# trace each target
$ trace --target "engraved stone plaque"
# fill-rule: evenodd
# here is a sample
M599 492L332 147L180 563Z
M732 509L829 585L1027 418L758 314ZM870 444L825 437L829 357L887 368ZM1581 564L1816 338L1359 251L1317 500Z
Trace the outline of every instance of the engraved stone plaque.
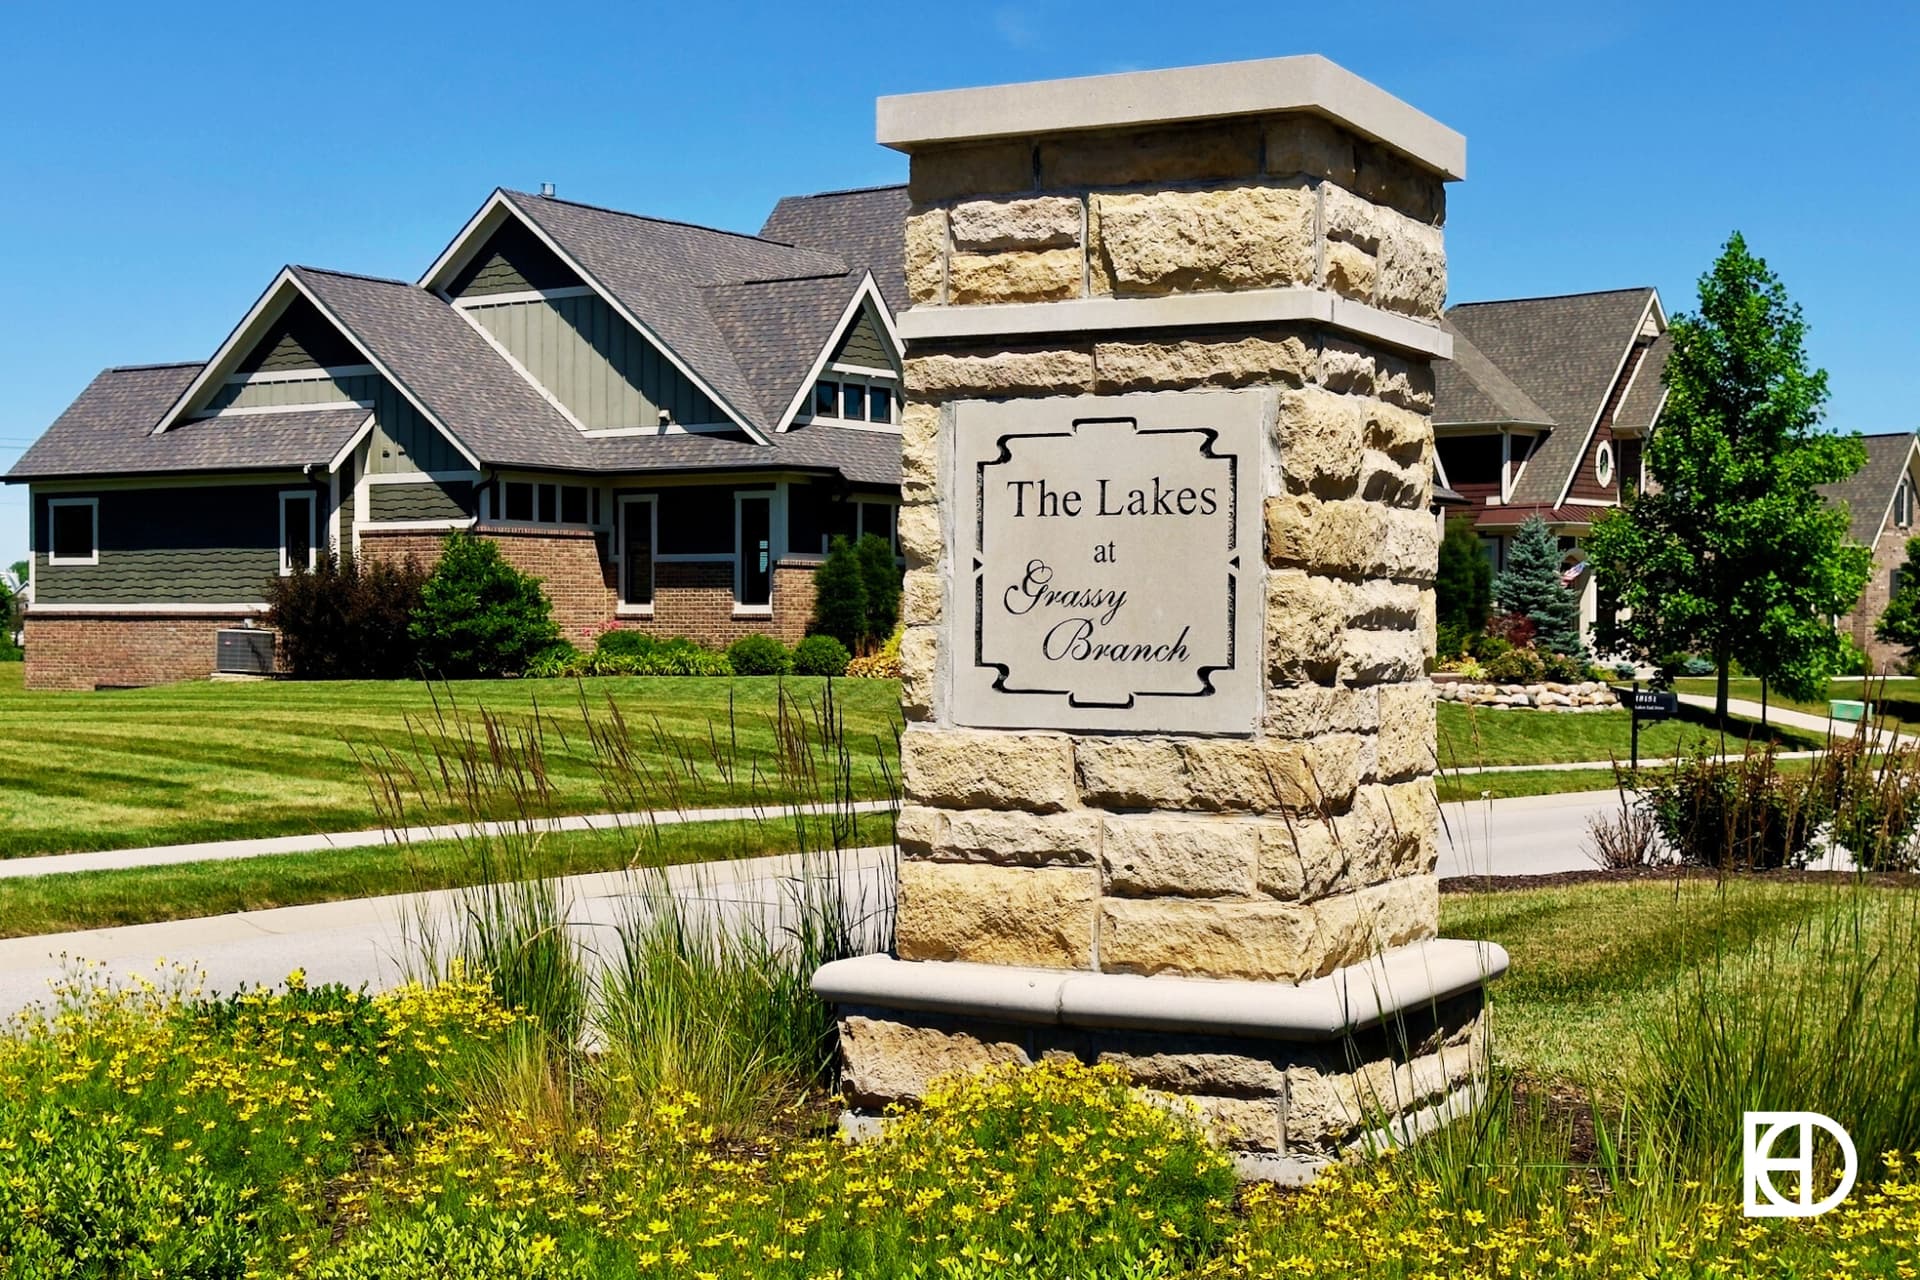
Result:
M1264 588L1261 533L1263 399L1259 392L1188 392L956 405L953 412L952 537L952 706L954 722L969 726L1141 732L1249 734L1260 715Z

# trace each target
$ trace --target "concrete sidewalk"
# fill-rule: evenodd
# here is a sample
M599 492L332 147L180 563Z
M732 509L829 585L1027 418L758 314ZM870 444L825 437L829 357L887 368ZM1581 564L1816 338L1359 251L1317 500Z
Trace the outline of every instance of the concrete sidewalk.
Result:
M75 872L112 870L390 845L403 845L501 834L521 829L518 822L503 821L408 827L395 831L383 829L72 853L0 860L0 880ZM537 833L622 830L722 821L776 821L793 814L824 815L842 809L830 803L799 806L749 806L676 811L648 811L573 816L534 820L530 828ZM886 811L890 801L858 802L844 808L862 814Z

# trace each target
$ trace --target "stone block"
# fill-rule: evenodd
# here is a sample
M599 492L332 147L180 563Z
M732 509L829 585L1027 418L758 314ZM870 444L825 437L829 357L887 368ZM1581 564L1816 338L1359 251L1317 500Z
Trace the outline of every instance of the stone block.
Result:
M1287 1073L1271 1059L1226 1052L1186 1052L1168 1049L1156 1051L1137 1044L1099 1052L1097 1063L1119 1069L1138 1087L1187 1096L1267 1097L1284 1095Z
M1286 902L1303 903L1352 887L1352 862L1364 849L1363 840L1347 817L1306 813L1285 820L1271 819L1261 823L1257 886L1262 893Z
M1105 892L1125 896L1169 895L1194 898L1250 896L1254 887L1254 873L1259 857L1259 827L1253 823L1208 817L1108 816L1103 819L1100 854Z
M1353 628L1345 633L1339 679L1350 685L1387 685L1422 678L1427 649L1418 630L1384 630Z
M1430 504L1433 471L1430 459L1424 457L1405 464L1397 463L1387 453L1368 448L1361 456L1359 494L1363 499L1399 508L1426 511Z
M932 717L939 645L939 627L930 625L905 627L902 635L899 654L902 710L910 720L926 720Z
M1166 974L1294 983L1319 974L1324 968L1324 952L1314 907L1268 901L1238 902L1108 898L1101 901L1099 960L1102 973Z
M1048 813L1075 806L1076 795L1073 741L1063 735L1036 733L1029 734L909 727L901 737L901 764L904 792L910 800L936 807L958 809L1016 809Z
M1266 125L1265 170L1272 176L1299 175L1327 179L1346 188L1354 185L1356 170L1356 139L1321 117L1303 114L1291 114L1273 119Z
M1080 199L1061 196L1036 196L1009 200L975 200L956 204L951 211L950 227L953 246L958 251L974 253L1007 250L1061 249L1080 246L1084 211Z
M1282 473L1289 488L1327 498L1351 497L1359 481L1364 425L1362 401L1314 387L1287 391L1280 394L1276 422Z
M1261 127L1255 122L1207 123L1173 128L1076 133L1042 141L1038 149L1039 183L1044 188L1079 188L1179 181L1198 181L1256 177L1260 169Z
M1380 951L1437 936L1439 911L1438 882L1434 877L1421 875L1393 879L1315 902L1313 909L1317 914L1323 958L1328 970L1362 962Z
M1146 295L1275 287L1311 283L1315 272L1314 198L1306 185L1248 185L1221 189L1109 194L1099 195L1098 253L1104 266L1102 277L1118 295Z
M1410 361L1347 339L1329 336L1322 341L1320 352L1321 385L1332 391L1375 397L1395 407L1424 415L1432 410L1432 373L1428 363Z
M1095 869L1032 868L911 860L900 864L897 904L896 952L902 960L955 961L1066 969L1091 968L1098 881Z
M1345 587L1338 580L1312 575L1297 569L1279 569L1269 574L1266 619L1269 682L1281 685L1332 681L1338 674L1349 611Z
M1376 775L1382 781L1396 781L1432 772L1436 766L1436 713L1433 686L1427 680L1417 679L1404 683L1381 685L1379 691L1380 726L1376 747Z
M1343 243L1371 253L1379 246L1386 232L1386 223L1397 215L1337 185L1323 185L1320 189L1323 229L1329 241Z
M1349 1073L1322 1071L1317 1066L1301 1065L1287 1069L1287 1090L1283 1113L1283 1147L1291 1153L1298 1152L1333 1153L1347 1138L1365 1129L1364 1116Z
M905 384L910 395L934 402L968 398L1091 393L1094 383L1094 363L1091 343L1075 347L1019 346L993 350L936 351L923 354L910 353L905 360Z
M1325 246L1323 261L1325 287L1344 297L1370 303L1373 298L1377 269L1375 254L1352 244L1333 240Z
M922 1100L934 1079L955 1073L977 1071L1001 1064L1033 1065L1023 1047L1007 1041L985 1040L961 1030L950 1031L850 1015L840 1021L840 1044L848 1102L857 1107L881 1108L890 1103Z
M1428 512L1393 509L1360 500L1319 501L1307 494L1291 494L1267 499L1265 511L1268 560L1274 567L1295 566L1356 578L1378 575L1421 584L1432 582L1437 567L1438 537L1435 521Z
M1309 738L1324 732L1349 733L1371 733L1378 725L1378 715L1374 691L1369 688L1349 688L1303 685L1290 687L1270 687L1267 692L1262 728L1267 736L1282 738Z
M902 804L896 818L896 841L905 856L925 858L931 855L944 830L945 811L912 804Z
M1417 623L1423 589L1417 585L1378 579L1370 579L1345 585L1346 624L1357 627L1412 629Z
M1445 221L1444 184L1437 176L1415 166L1386 148L1374 143L1362 143L1356 149L1356 168L1353 189L1360 197L1375 204L1385 206L1418 222L1438 228Z
M942 616L943 596L942 576L937 569L922 567L907 571L903 578L901 604L901 620L904 625L930 624L938 622Z
M922 150L913 156L909 172L909 197L915 205L982 195L1030 191L1034 185L1034 161L1032 144L1022 139L953 145Z
M1422 777L1395 784L1365 787L1356 793L1353 811L1360 812L1365 804L1372 830L1378 833L1378 843L1388 861L1385 874L1395 876L1431 874L1436 866L1439 814L1437 794L1430 778Z
M1303 386L1315 376L1315 348L1300 335L1276 331L1241 337L1204 337L1157 341L1114 340L1095 343L1095 358L1099 392L1106 394L1138 391L1264 385Z
M1052 865L1093 866L1100 847L1100 815L1084 810L1042 815L1013 811L975 810L941 812L942 823L930 846L930 854L937 859L1031 866Z
M1018 250L990 253L955 252L949 259L947 289L950 304L963 305L1056 301L1080 297L1083 289L1084 261L1081 251L1077 249Z
M945 278L947 247L947 211L942 207L909 212L905 229L905 274L910 299L914 305L937 305L945 302Z
M1370 740L1356 734L1327 734L1304 740L1250 739L1084 738L1075 742L1075 765L1084 802L1108 808L1149 808L1212 812L1261 812L1344 806L1365 773L1372 768Z
M930 568L939 564L944 554L944 536L937 503L902 503L898 514L897 535L901 550L910 569Z
M1438 320L1444 308L1446 295L1446 261L1441 232L1436 228L1417 224L1403 218L1382 240L1379 252L1375 302L1379 307L1428 320Z

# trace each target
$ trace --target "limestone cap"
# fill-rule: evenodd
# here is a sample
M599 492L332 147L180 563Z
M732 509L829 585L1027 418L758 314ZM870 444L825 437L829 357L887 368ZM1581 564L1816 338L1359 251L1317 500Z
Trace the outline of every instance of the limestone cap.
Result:
M1465 178L1465 137L1370 82L1317 54L881 97L877 101L877 141L905 153L939 145L1080 131L1178 124L1235 117L1301 112L1320 116L1389 149L1448 181Z

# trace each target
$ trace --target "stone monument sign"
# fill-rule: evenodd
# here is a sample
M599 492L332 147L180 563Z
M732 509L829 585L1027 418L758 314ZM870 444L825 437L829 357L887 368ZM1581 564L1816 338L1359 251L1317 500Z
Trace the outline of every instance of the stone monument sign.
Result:
M940 1072L1060 1054L1119 1065L1141 1086L1193 1099L1257 1176L1300 1177L1378 1133L1401 1138L1471 1102L1484 1064L1482 988L1506 963L1494 945L1438 939L1434 695L1423 665L1433 646L1437 523L1430 510L1432 361L1446 358L1445 184L1465 174L1461 136L1321 58L1303 57L891 98L879 102L879 140L911 156L903 450L902 810L895 951L824 966L814 986L839 1006L845 1087L855 1115L917 1098Z

